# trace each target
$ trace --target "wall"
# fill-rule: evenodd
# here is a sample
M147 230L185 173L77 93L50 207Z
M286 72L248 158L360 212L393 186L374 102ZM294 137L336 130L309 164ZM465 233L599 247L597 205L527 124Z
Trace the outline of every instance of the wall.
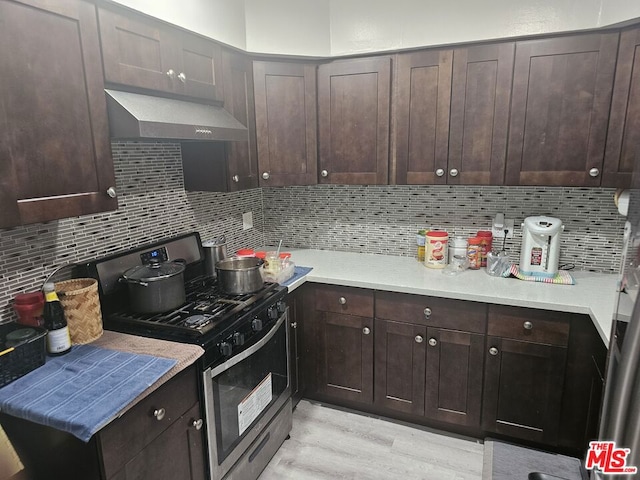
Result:
M16 293L39 290L47 276L58 266L71 262L87 261L163 238L198 230L204 240L226 234L231 252L242 246L256 247L263 242L262 192L258 189L231 194L184 191L179 143L138 143L112 143L119 204L118 211L67 219L4 230L0 230L0 323L15 317L11 302ZM241 214L247 211L254 211L254 228L243 232Z
M416 255L416 230L424 228L445 230L451 235L469 236L479 230L487 230L495 213L501 212L516 222L514 238L507 241L506 247L512 261L518 264L521 241L521 223L526 216L545 215L560 218L566 226L561 238L560 264L573 264L579 269L617 274L619 268L625 219L618 213L613 201L614 190L601 188L569 188L441 186L318 186L263 189L265 209L264 213L265 243L275 246L280 239L289 247L299 247L408 256Z

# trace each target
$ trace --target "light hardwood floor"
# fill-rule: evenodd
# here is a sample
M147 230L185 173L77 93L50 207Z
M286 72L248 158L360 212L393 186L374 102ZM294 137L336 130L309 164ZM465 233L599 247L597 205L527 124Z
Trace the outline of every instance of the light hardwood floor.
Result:
M291 438L286 440L258 480L330 480L342 479L365 480L478 480L482 479L483 445L479 441L451 436L390 421L370 417L302 400L294 411Z

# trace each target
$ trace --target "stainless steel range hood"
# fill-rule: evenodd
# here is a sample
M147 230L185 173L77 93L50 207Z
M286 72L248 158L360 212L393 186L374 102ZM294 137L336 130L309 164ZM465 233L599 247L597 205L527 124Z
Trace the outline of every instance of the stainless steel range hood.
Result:
M105 89L111 137L122 139L135 139L198 140L223 141L245 141L249 138L247 128L221 107L179 100L121 91Z

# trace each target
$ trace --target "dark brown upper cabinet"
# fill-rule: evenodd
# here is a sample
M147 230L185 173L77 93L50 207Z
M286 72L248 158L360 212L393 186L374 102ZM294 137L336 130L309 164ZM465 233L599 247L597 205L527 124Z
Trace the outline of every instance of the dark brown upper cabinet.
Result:
M388 184L389 155L391 58L386 56L338 61L318 66L318 77L319 153L320 183L345 184Z
M602 181L602 186L613 187L630 187L633 167L635 159L640 159L640 27L621 32L612 102L610 115Z
M506 172L506 183L512 185L600 186L618 42L618 33L579 35L518 42L516 48Z
M145 16L129 12L123 14L99 7L100 34L106 82L175 94L212 100L223 100L223 93L220 45L197 35L186 32Z
M424 184L447 183L449 128L453 53L450 49L437 51L424 51L401 54L397 57L396 72L397 84L394 110L396 123L395 134L395 164L392 170L391 181L396 184Z
M311 64L257 61L253 63L259 182L261 186L308 185L317 184L317 151L316 66Z
M0 1L0 55L6 67L0 86L0 217L1 228L117 209L114 173L109 141L103 77L94 5L80 1L53 2L42 0Z

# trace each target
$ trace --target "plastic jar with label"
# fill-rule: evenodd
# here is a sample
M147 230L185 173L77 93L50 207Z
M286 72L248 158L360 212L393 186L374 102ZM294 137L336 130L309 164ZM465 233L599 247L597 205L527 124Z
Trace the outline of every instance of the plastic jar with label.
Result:
M481 239L481 266L486 268L487 264L487 255L492 249L492 231L478 231L476 236Z
M466 258L467 250L467 239L463 237L452 237L449 242L449 263L452 263L453 256L461 256Z
M447 232L441 231L428 231L425 236L425 259L424 263L426 267L439 269L444 268L447 264L448 257L447 253L448 249L448 236Z
M475 270L480 268L481 266L482 253L481 252L482 247L481 245L482 239L478 237L472 237L468 239L467 254L467 258L469 262L469 269Z

